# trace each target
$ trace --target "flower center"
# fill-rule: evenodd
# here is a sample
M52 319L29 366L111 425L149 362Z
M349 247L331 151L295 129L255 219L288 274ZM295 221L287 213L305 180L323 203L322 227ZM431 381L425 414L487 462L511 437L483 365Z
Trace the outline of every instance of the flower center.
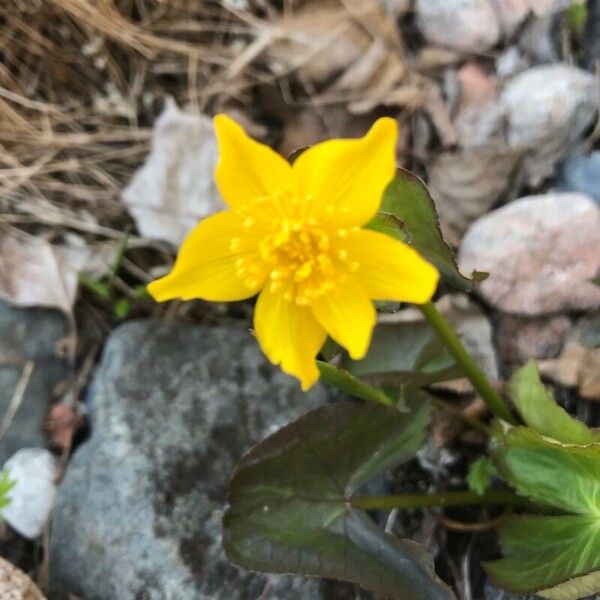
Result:
M258 252L240 256L237 265L237 274L245 280L249 286L256 282L258 277L265 277L271 291L281 289L287 301L293 301L300 305L308 304L316 298L332 290L346 279L348 272L355 271L359 266L358 262L350 260L348 251L344 248L349 229L324 230L312 219L282 217L276 221L275 227L259 233ZM244 227L253 228L254 222L248 221ZM232 250L239 245L233 239Z

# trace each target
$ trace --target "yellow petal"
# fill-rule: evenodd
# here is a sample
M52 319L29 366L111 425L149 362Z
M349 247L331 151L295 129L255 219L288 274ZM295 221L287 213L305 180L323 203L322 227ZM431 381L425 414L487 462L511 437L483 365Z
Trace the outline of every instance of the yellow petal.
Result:
M254 207L274 204L277 210L276 196L292 189L293 176L290 164L281 156L268 146L251 139L239 124L224 114L219 114L213 119L219 148L219 159L215 172L216 183L224 200L232 209L245 211L249 205Z
M317 298L311 305L318 320L332 338L347 350L353 359L362 359L367 352L376 318L376 312L372 301L357 281L348 278L334 290Z
M439 278L439 272L433 265L421 257L419 253L407 245L384 234L367 230L360 230L349 234L348 241L349 252L360 265L355 275L371 298L381 300L403 301L419 304L428 302L435 292Z
M315 145L301 154L294 163L293 168L302 196L312 196L312 216L321 220L330 220L341 226L366 224L376 213L380 205L384 190L395 174L396 160L397 122L393 119L386 117L378 119L367 134L359 139L341 139L326 141Z
M263 285L266 275L262 273L242 278L238 273L240 260L252 259L256 254L256 242L245 234L240 217L229 211L223 211L203 220L192 230L183 243L172 271L168 275L150 283L147 288L150 294L158 301L163 301L178 298L185 300L196 298L211 301L234 301L248 298L256 294Z
M257 338L262 349L271 362L280 366L283 371L299 379L303 390L310 388L319 378L319 371L316 365L315 359L326 338L326 332L313 315L309 308L284 299L284 292L280 290L272 291L267 287L260 293L255 309L254 322Z

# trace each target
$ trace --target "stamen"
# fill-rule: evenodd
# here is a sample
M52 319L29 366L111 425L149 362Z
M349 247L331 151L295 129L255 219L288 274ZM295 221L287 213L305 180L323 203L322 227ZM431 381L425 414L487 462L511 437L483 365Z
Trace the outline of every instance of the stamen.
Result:
M304 210L285 212L284 208L295 202L304 206L314 200L313 196L293 197L288 193L281 192L268 198L260 198L253 203L256 208L252 212L252 206L242 215L244 228L252 228L259 219L261 226L256 232L259 236L256 253L247 252L235 261L236 273L248 287L255 288L266 278L269 291L281 291L285 301L304 306L339 286L347 276L348 270L356 270L359 266L357 261L349 262L349 253L347 249L332 246L332 239L348 237L349 228L321 228L319 219L306 215ZM237 252L244 248L244 237L230 240L230 251ZM258 217L256 211L259 203L264 205L259 208L266 215ZM337 209L329 205L325 211L331 215ZM268 218L268 227L263 227L262 218ZM345 262L346 269L341 269L339 261Z

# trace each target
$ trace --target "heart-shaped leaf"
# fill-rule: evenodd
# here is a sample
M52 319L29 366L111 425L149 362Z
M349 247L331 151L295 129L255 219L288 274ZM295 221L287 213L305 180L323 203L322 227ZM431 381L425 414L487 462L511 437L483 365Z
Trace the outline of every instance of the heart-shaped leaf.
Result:
M472 279L461 274L451 249L444 240L440 229L438 217L434 202L424 183L415 174L403 169L398 169L396 176L388 186L384 194L380 210L383 215L390 215L403 224L404 238L423 256L438 268L444 281L455 288L464 291L472 291L474 282L483 280L487 275L482 273L474 273ZM387 223L388 229L390 225L389 219Z
M569 515L565 516L527 516L511 518L500 530L502 546L506 556L499 560L485 563L486 570L500 586L519 592L535 592L542 597L559 600L576 600L600 591L600 518L589 515Z
M514 486L518 492L543 505L578 514L597 514L600 520L600 444L593 444L585 446L566 445L543 437L531 429L522 427L510 429L498 446L492 448L492 456L502 478Z
M521 592L535 591L540 596L554 600L574 600L600 591L600 470L600 444L569 445L541 435L532 429L520 427L495 435L492 456L501 476L516 487L517 491L538 503L572 514L561 516L525 516L513 518L500 529L505 558L485 564L486 569L501 586Z
M454 594L434 575L430 559L415 543L386 534L362 511L351 506L351 495L362 485L374 476L411 458L423 441L429 412L426 402L413 407L409 414L382 406L341 403L318 408L278 431L247 453L236 467L230 483L229 506L224 517L224 547L229 560L243 567L254 570L336 578L352 582L387 598L398 600L451 600Z

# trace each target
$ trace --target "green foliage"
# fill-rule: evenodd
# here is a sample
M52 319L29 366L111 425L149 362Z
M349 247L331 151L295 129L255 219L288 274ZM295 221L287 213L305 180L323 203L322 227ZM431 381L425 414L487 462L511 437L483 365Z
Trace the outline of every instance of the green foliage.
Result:
M500 529L502 545L506 557L486 564L486 569L498 585L520 592L536 591L540 595L547 598L560 597L567 599L581 598L578 590L563 589L563 596L554 596L543 592L578 577L592 573L600 568L600 520L592 515L569 515L565 516L534 516L514 517ZM594 589L588 588L583 595L587 595L600 590L598 579Z
M541 381L534 361L531 361L515 372L508 383L507 392L526 424L542 435L552 438L565 444L590 444L596 442L600 443L600 432L591 430L583 423L573 418L562 408L556 404L551 394L546 388Z
M600 569L600 444L572 445L545 437L531 429L520 426L496 437L493 455L499 473L521 493L537 503L569 514L558 516L524 516L512 519L500 529L505 558L486 564L486 568L500 585L518 591L536 591L540 596L562 600L575 600L591 593L600 592L600 577L589 576ZM563 420L565 415L551 410L549 419L541 419L541 424L556 433L557 422L563 422L568 438L582 433ZM524 374L531 378L531 367L527 366ZM537 391L546 398L546 389Z
M497 472L493 463L486 457L480 457L470 465L469 471L467 477L467 482L470 489L482 496L487 489L492 479Z
M362 400L371 401L385 405L393 405L396 401L384 391L376 387L370 385L360 380L344 369L322 361L317 361L317 365L320 371L320 377L323 382Z
M441 317L434 319L425 306L422 310L429 321L381 323L375 328L368 353L361 361L353 361L331 340L323 350L322 356L339 358L339 367L319 361L322 381L372 404L342 403L320 407L269 437L243 457L230 480L229 506L224 518L224 548L230 561L252 570L337 578L353 582L379 595L396 600L450 600L454 595L434 574L431 562L414 543L385 534L361 508L448 505L448 494L357 497L357 490L372 478L410 459L422 444L429 415L427 393L419 388L466 374L494 413L501 416L491 430L490 458L481 457L472 464L467 479L470 490L455 491L463 502L472 503L477 493L484 503L493 494L504 495L503 503L518 500L512 490L487 490L493 477L501 477L535 512L512 517L499 529L505 556L484 566L499 585L520 592L534 592L551 600L573 600L600 591L600 432L590 429L560 408L542 382L533 361L514 373L505 389L526 426L511 426L513 417ZM409 172L400 169L384 194L379 214L368 227L409 243L439 269L446 284L468 292L486 275L475 272L470 280L459 272L452 253L442 236L433 202L424 184Z
M531 429L522 427L512 429L504 435L501 444L493 449L492 455L500 475L522 494L527 496L539 504L578 514L596 514L600 519L600 444L581 446L566 445L543 437Z
M395 600L451 600L453 596L449 589L435 577L430 560L413 542L386 535L363 511L351 506L352 494L373 477L411 458L423 441L429 414L427 403L419 402L408 415L387 407L342 403L318 408L272 435L246 454L237 466L230 483L229 506L224 518L224 548L229 559L236 564L254 570L338 578L353 582L373 592Z
M396 176L385 191L379 214L391 216L402 230L404 239L417 250L425 258L438 268L444 281L455 288L464 291L472 291L474 282L484 279L486 275L482 273L474 273L472 279L461 274L451 249L444 240L439 226L439 222L434 203L424 183L415 175L404 169L398 169ZM390 227L389 216L387 225Z
M588 17L588 10L585 2L579 2L571 5L565 12L566 20L570 30L576 35L580 35L583 31Z
M10 473L6 470L2 470L0 473L0 511L7 506L10 502L10 498L9 494L16 482L10 479Z

